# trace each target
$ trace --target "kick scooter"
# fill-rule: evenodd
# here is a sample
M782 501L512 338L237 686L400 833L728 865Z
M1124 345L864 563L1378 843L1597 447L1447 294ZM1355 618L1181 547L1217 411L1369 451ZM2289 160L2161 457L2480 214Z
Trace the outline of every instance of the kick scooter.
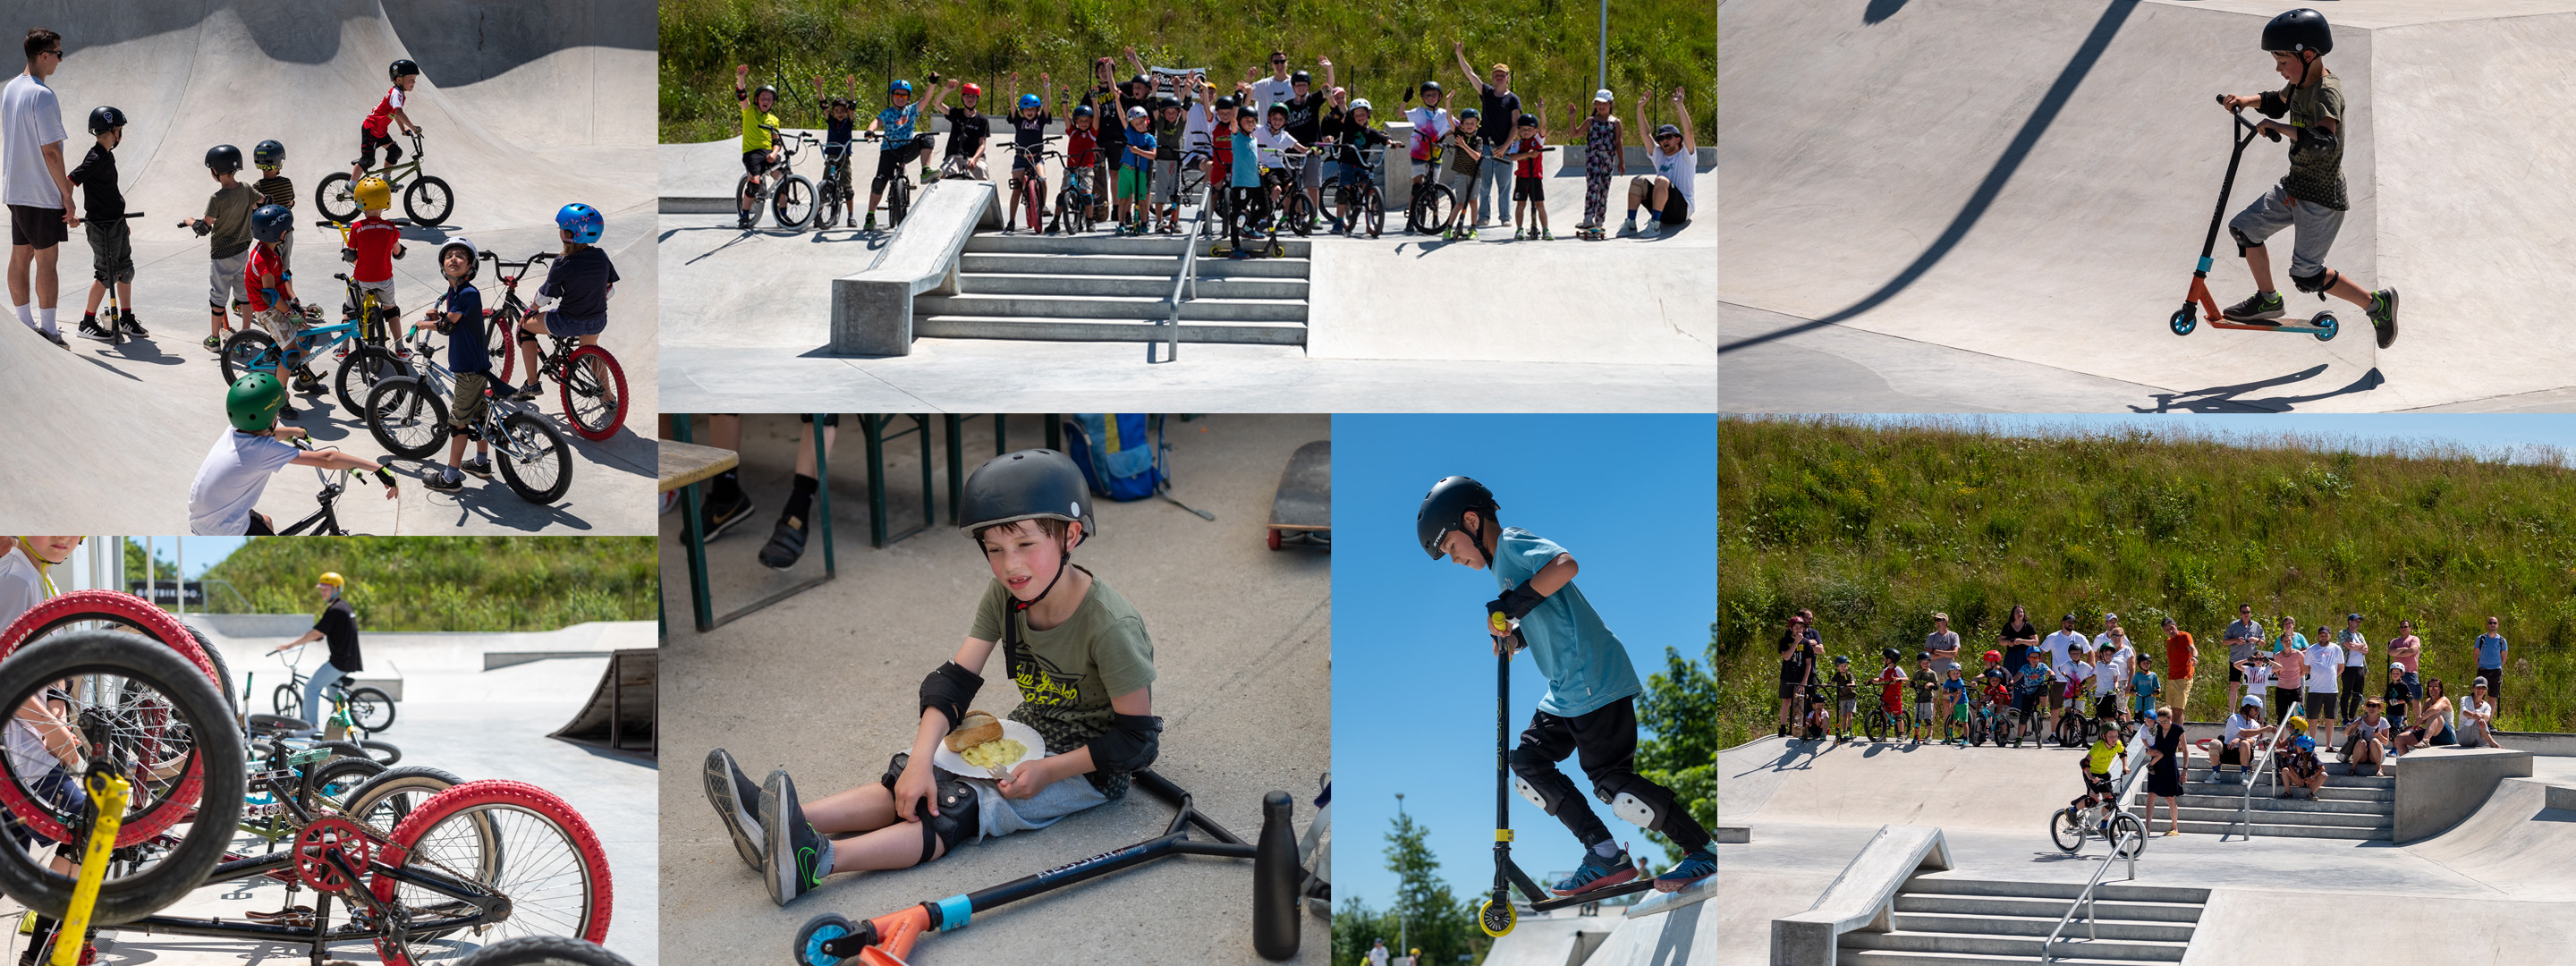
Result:
M1499 938L1510 933L1516 925L1517 912L1508 890L1517 885L1534 913L1592 903L1608 898L1653 890L1652 873L1640 867L1638 876L1628 882L1567 896L1556 896L1537 885L1509 856L1513 837L1508 814L1511 774L1508 762L1510 709L1509 685L1511 656L1527 646L1519 631L1520 621L1495 613L1490 616L1492 632L1505 643L1498 661L1497 770L1495 854L1495 873L1490 897L1479 903L1477 924L1487 935Z
M2277 132L2266 132L2244 118L2241 109L2235 109L2233 121L2242 134L2232 133L2233 149L2211 224L2185 302L2170 319L2170 329L2178 336L2188 336L2199 323L2193 316L2195 303L2206 312L2206 322L2215 328L2283 333L2307 333L2322 341L2330 341L2337 333L2339 325L2332 312L2319 312L2311 319L2291 319L2244 321L2226 319L2206 287L2206 273L2211 268L2215 241L2226 213L2228 196L2244 150L2258 132L2276 142L2281 140Z

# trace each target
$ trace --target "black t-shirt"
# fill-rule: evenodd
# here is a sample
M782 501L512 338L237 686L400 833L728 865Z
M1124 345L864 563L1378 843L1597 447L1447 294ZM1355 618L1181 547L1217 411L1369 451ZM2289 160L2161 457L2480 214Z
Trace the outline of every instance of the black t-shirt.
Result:
M329 663L343 673L353 673L363 670L355 621L351 606L343 599L335 598L319 617L313 629L322 632L329 648L330 656Z
M1389 143L1389 137L1375 128L1364 126L1356 122L1353 112L1327 105L1321 126L1322 134L1333 137L1337 145L1355 149L1365 148ZM1357 161L1362 159L1351 152L1336 148L1335 156L1343 160Z
M93 145L81 163L68 173L69 180L83 188L83 216L89 220L114 221L122 218L125 211L125 201L120 191L113 153L103 146Z
M1020 111L1014 111L1009 117L1008 122L1012 127L1014 144L1024 147L1035 147L1043 142L1046 127L1054 121L1051 114L1042 109L1035 119L1026 118Z
M945 115L951 125L951 135L945 152L947 156L967 155L975 151L989 135L989 120L978 111L961 106L951 106Z
M1820 648L1820 634L1812 627L1785 632L1781 638L1778 646L1781 656L1781 680L1794 682L1807 680L1817 653Z
M1303 97L1292 97L1284 102L1288 110L1287 131L1301 143L1311 145L1318 140L1322 112L1326 105L1324 93L1310 88L1310 92Z
M1481 110L1484 120L1478 133L1481 140L1489 144L1502 145L1511 140L1516 122L1512 115L1520 109L1521 102L1517 94L1507 92L1498 94L1491 85L1480 85Z
M2019 625L2006 625L2000 635L2005 645L2003 649L2004 658L2002 667L2017 670L2021 667L2029 650L2036 645L2040 637L2035 625L2026 623Z

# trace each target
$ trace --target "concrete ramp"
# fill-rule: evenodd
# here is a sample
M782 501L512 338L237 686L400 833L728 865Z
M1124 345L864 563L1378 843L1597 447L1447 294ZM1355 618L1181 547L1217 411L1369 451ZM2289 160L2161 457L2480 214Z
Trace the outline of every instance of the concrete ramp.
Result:
M2081 753L2075 750L1855 743L1839 746L1765 738L1720 753L1719 817L1726 824L1759 826L1767 822L1869 826L1892 824L1939 826L1945 829L1982 829L2044 835L2043 817L2082 792L2075 770Z
M1497 939L1482 961L1482 966L1580 966L1588 961L1588 957L1607 940L1620 921L1614 916L1584 916L1548 914L1521 918L1511 934Z
M659 649L641 648L614 651L596 688L572 721L548 736L610 752L634 753L656 757Z
M2429 4L2365 0L2330 5L2337 46L2328 60L2347 96L2349 211L2326 264L2370 286L2402 290L2401 338L2381 351L2357 307L2294 292L2286 277L2291 236L2274 239L2275 280L2298 315L2330 307L2344 323L2337 339L2211 329L2175 337L2166 320L2182 303L2228 160L2230 120L2212 96L2281 86L2257 40L2279 3L2009 0L1913 4L1833 0L1800 4L1732 2L1721 5L1721 157L1730 202L1722 214L1723 301L1761 311L1727 333L1722 355L1778 344L1832 353L1885 374L1936 346L2026 363L2033 379L2096 377L2133 386L2136 409L2383 410L2449 404L2510 406L2508 397L2576 384L2563 337L2536 308L2576 296L2576 255L2566 243L2576 117L2515 105L2498 118L2466 124L2453 105L2558 77L2552 54L2576 44L2576 6L2564 2ZM2231 213L2270 188L2286 169L2285 145L2258 139L2247 150L2228 203ZM1729 367L1727 406L1757 408L1766 385L1795 383L1794 371ZM2252 292L2250 275L2222 236L2209 285L2224 305ZM2001 409L2017 408L2011 386L1951 390ZM1880 335L1861 344L1817 335L1826 325Z
M2557 789L2564 804L2576 804L2571 787L2534 779L2505 778L2478 811L2447 833L2406 847L2413 853L2518 899L2576 901L2576 810L2550 806L2549 793Z
M1686 966L1717 961L1720 949L1718 903L1710 900L1648 917L1621 920L1607 940L1583 962L1584 966ZM1738 934L1736 944L1761 944L1758 938Z

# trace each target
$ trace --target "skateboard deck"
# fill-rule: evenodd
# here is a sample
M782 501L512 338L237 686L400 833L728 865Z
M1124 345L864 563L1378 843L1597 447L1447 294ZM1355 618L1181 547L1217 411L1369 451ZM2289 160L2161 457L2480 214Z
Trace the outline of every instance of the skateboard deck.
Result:
M1305 443L1296 451L1282 473L1268 524L1268 546L1276 551L1287 542L1311 543L1329 546L1331 490L1330 483L1330 440Z

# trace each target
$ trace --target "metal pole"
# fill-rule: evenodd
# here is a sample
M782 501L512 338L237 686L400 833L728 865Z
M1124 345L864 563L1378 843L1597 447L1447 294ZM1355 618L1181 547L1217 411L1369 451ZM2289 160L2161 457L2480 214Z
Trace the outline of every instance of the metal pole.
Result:
M146 560L146 599L157 606L157 579L155 553L155 537L147 536L145 540Z
M1606 76L1607 0L1601 0L1599 10L1596 89L1608 87Z
M1399 918L1399 945L1396 951L1400 953L1406 949L1409 941L1408 930L1409 923L1400 902L1398 906ZM1394 794L1398 801L1400 817L1403 813L1403 793L1399 792Z

